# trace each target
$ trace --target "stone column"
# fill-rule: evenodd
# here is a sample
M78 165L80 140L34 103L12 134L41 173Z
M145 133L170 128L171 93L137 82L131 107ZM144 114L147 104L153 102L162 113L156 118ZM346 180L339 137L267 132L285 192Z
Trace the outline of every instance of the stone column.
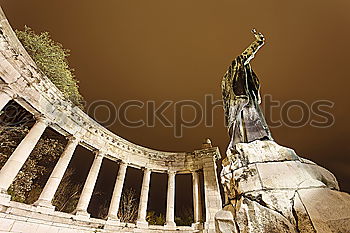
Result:
M147 168L145 168L144 171L143 179L140 197L140 201L139 205L138 214L137 227L141 227L140 228L149 226L147 220L146 222L147 208L149 192L150 178L151 174L151 170Z
M202 220L202 208L201 195L200 184L199 175L199 171L193 171L192 173L193 195L194 213L194 225L198 225L201 224Z
M88 175L86 180L81 194L75 211L76 215L81 215L89 217L90 215L87 211L88 206L90 202L92 195L97 179L102 162L103 158L103 154L99 151L98 151L96 152L95 153L95 158L91 167Z
M168 174L168 180L167 199L166 217L166 221L165 226L168 227L173 228L171 227L176 227L176 224L174 220L175 218L175 178L176 172L174 171L169 171Z
M114 190L112 196L111 202L109 207L108 218L110 220L114 220L119 221L118 217L118 213L120 201L122 193L123 187L124 182L127 168L127 163L123 161L121 161L120 164L117 178L115 183Z
M24 164L37 143L45 130L47 126L47 122L43 117L39 117L37 121L31 129L12 154L0 171L0 193L6 194L8 189L12 183L18 173Z
M38 206L50 208L54 209L54 206L52 206L51 202L57 190L71 159L76 148L79 142L79 139L73 137L69 137L69 139L64 151L60 157L49 178L39 198L33 205Z
M0 91L0 111L3 110L3 109L8 102L13 98L13 94L11 90L6 86L3 86Z

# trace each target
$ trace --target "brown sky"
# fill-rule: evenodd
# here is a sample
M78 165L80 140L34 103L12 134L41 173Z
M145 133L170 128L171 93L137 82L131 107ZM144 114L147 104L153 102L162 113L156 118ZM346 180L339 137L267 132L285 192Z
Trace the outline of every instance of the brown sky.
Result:
M164 101L194 100L204 105L204 96L211 93L217 101L221 98L220 84L222 76L231 60L240 53L253 39L250 30L255 27L266 35L266 44L257 55L252 64L262 83L262 95L270 94L274 100L278 100L282 103L292 99L304 101L309 105L318 100L328 100L335 103L334 107L328 110L334 115L335 123L329 128L316 128L309 125L299 128L292 128L285 125L272 129L273 136L278 143L295 149L299 155L310 159L331 170L337 177L343 189L350 192L350 170L349 117L350 113L348 99L349 91L350 13L350 2L345 0L319 1L302 0L292 1L283 1L187 0L156 0L70 1L66 0L56 1L33 0L29 1L1 0L1 6L13 27L21 30L26 23L36 31L49 31L54 39L71 50L70 63L79 79L82 93L89 103L96 100L108 100L119 106L123 101L134 99L142 101L154 100L157 107ZM174 138L174 129L165 127L157 121L155 127L129 128L116 123L108 128L115 133L135 143L157 149L171 151L190 151L199 147L204 137L210 137L214 145L218 145L223 153L229 140L223 122L224 118L222 109L217 108L214 112L214 126L205 128L204 122L194 128L184 130L183 138ZM146 119L145 111L133 109L128 113L133 119ZM105 119L107 111L101 108L96 118ZM193 112L188 108L184 115L188 121L193 117ZM278 107L271 113L274 120L280 119ZM300 112L296 109L291 112L294 120L300 119ZM166 112L166 116L174 116L173 105Z

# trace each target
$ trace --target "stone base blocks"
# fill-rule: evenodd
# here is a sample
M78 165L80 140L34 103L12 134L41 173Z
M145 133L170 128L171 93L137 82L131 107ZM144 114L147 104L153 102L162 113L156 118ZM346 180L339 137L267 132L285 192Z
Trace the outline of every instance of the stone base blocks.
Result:
M221 173L221 181L225 191L225 207L215 215L216 232L264 232L268 233L297 232L339 232L344 233L350 230L350 195L340 191L336 178L327 170L308 160L301 158L291 149L279 145L273 141L258 141L236 144L232 150L228 151L228 155L223 162L224 167Z
M84 219L77 219L73 217L76 215L54 211L50 213L43 213L38 211L36 207L16 202L10 201L9 206L0 205L0 232L33 233L78 233L101 232L106 233L119 232L160 233L158 232L173 233L177 232L185 233L200 232L191 227L176 227L173 229L167 229L163 226L155 226L151 225L146 228L142 229L133 224L127 223L122 223L114 224L108 220L97 219L89 217Z

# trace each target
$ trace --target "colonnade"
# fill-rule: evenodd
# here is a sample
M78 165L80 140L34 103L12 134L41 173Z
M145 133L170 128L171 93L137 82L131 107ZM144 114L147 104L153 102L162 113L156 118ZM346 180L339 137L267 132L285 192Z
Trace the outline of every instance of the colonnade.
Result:
M17 147L0 171L0 189L2 194L7 194L7 190L10 186L44 132L49 125L49 121L41 116L37 118L36 122L29 132ZM65 148L48 179L46 184L34 206L42 207L54 210L54 206L51 203L72 158L75 150L80 142L80 135L69 136L67 144ZM103 158L106 156L106 152L96 150L94 152L95 156L84 185L74 214L88 217L90 216L87 210L90 202L97 179L102 163ZM119 161L119 168L108 213L108 220L119 222L118 215L118 211L122 194L123 186L127 171L128 163L124 161ZM138 211L137 226L144 227L148 225L146 218L151 176L152 170L146 167L142 169L143 171L143 178ZM165 227L175 227L175 181L176 171L168 170L167 198L166 217ZM194 217L195 223L202 223L202 212L200 186L199 176L198 171L192 171L193 189ZM0 107L4 107L11 99L7 92L0 92Z
M36 69L37 65L32 60L17 38L0 8L1 28L0 45L0 113L10 100L14 100L35 116L36 122L8 159L0 171L0 206L11 206L10 196L6 193L48 126L65 135L70 135L66 146L48 179L37 201L33 204L36 208L30 206L31 211L44 212L48 211L52 213L55 208L51 203L78 145L86 146L97 149L94 153L95 157L87 177L76 208L72 218L89 218L88 208L102 163L103 159L109 159L119 162L119 168L108 213L108 219L105 224L118 222L118 211L121 199L124 182L128 166L139 168L143 170L143 178L136 227L142 228L148 225L146 218L151 176L152 172L164 172L168 173L166 222L164 227L175 228L175 178L178 173L192 173L193 186L194 220L196 225L202 225L205 229L214 228L214 214L221 209L221 201L216 174L216 158L221 157L217 147L209 149L203 148L190 153L181 153L163 152L150 149L134 144L110 132L97 123L81 110L75 107L71 107L71 103L67 102L62 94L48 78ZM205 220L202 215L202 203L200 190L199 171L203 171L204 186ZM61 118L65 119L64 123Z
M10 186L26 161L47 127L50 126L50 121L42 116L36 116L36 122L14 151L0 171L0 194L7 195L7 190ZM54 211L55 207L52 205L52 201L77 147L82 142L82 135L76 134L77 135L67 137L68 141L64 150L57 162L42 191L38 199L33 205L48 211ZM104 158L109 159L108 153L102 150L94 150L94 159L85 182L77 205L75 210L72 214L78 218L89 218L90 216L87 210L89 205L101 166ZM129 165L127 161L119 160L119 168L108 212L107 221L117 223L121 221L118 218L118 213L126 172ZM146 221L147 213L147 209L152 169L148 167L142 168L143 176L136 226L139 228L147 228L149 223ZM175 178L178 171L169 167L162 171L157 170L152 172L167 172L168 179L167 186L167 194L166 221L164 227L168 228L172 228L176 227L175 218ZM202 170L197 168L187 172L192 174L193 193L194 227L203 226L202 223L207 222L209 218L203 221L200 179L199 174ZM13 97L8 90L9 89L0 89L0 112L4 107ZM204 185L205 195L210 194L209 190L205 190L207 186L204 178ZM207 209L210 200L206 197L205 204ZM204 177L206 172L204 165L203 170ZM215 182L217 177L214 177ZM215 195L219 194L217 191ZM208 209L206 214L208 216Z

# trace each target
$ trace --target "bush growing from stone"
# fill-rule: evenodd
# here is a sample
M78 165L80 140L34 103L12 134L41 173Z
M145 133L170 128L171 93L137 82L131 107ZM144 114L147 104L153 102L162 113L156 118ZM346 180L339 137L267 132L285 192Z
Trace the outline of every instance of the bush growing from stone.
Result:
M37 65L40 70L49 78L64 95L64 96L74 104L81 108L83 107L83 98L79 91L78 82L75 78L73 71L69 66L67 58L70 54L68 49L63 48L62 44L58 43L51 39L51 37L48 32L43 32L37 35L29 26L25 26L24 31L16 30L17 37L21 42L24 47Z

